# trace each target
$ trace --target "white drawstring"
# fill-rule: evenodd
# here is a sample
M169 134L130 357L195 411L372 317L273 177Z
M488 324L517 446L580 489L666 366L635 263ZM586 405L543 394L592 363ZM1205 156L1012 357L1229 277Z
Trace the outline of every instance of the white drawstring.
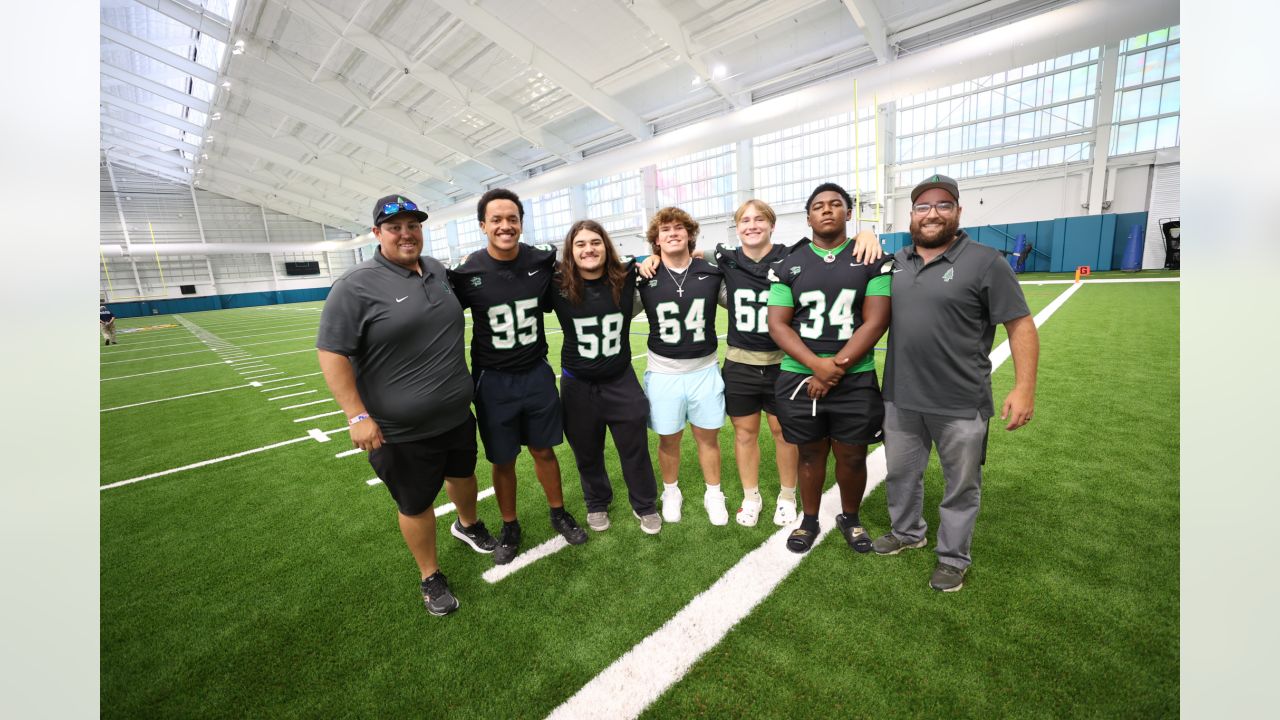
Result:
M811 376L806 376L796 387L793 391L790 397L790 400L794 400L800 389L813 378ZM816 409L817 397L812 399L811 417L816 417Z

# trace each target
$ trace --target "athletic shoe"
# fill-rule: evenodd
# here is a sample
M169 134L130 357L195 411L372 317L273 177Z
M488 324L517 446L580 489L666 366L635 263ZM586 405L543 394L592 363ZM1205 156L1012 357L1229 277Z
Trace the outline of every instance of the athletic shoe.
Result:
M748 527L754 527L757 523L763 505L762 501L753 501L745 498L735 517L738 524Z
M927 543L927 538L923 538L915 542L908 541L900 539L891 532L889 532L874 540L872 545L875 552L879 555L895 555L906 549L912 549L924 547Z
M498 544L496 539L492 536L482 522L478 520L475 524L469 527L464 527L459 518L451 526L450 531L452 535L479 553L486 554L493 553Z
M585 530L581 528L566 510L551 517L551 526L571 545L580 545L588 542L588 536Z
M717 487L715 490L709 489L704 493L704 508L708 515L711 524L715 526L723 526L728 524L728 514L725 495Z
M503 565L512 561L518 553L521 536L520 525L516 522L510 524L504 523L500 532L498 543L493 555L495 565Z
M796 522L797 516L797 506L795 500L785 500L780 497L777 502L777 506L773 518L774 525L783 526Z
M109 340L105 340L107 341L104 341L104 346L109 345L111 344Z
M843 513L836 516L837 524L850 547L858 553L866 553L872 550L873 542L869 535L864 528L854 522L853 518Z
M939 561L932 575L930 582L930 587L941 592L955 592L962 589L966 569L959 568Z
M666 522L680 522L682 516L681 511L683 499L682 494L678 486L673 486L671 489L664 489L661 497L662 501L662 519Z
M633 511L633 515L640 521L640 527L644 533L654 535L660 532L662 525L662 519L657 512L650 513L642 516Z
M600 532L607 530L610 526L610 522L608 514L605 510L598 512L587 512L586 519L588 525L593 531Z
M452 594L449 589L446 578L442 572L438 571L431 576L421 582L421 589L426 610L431 614L437 616L444 616L458 609L460 603Z
M799 527L790 534L786 542L787 549L798 554L803 554L808 552L816 539L817 533L809 531L803 527Z

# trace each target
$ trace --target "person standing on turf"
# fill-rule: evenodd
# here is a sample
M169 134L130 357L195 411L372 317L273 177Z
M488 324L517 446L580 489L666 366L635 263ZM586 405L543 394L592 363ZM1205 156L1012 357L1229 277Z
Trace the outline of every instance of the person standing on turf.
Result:
M813 239L796 245L770 275L768 326L773 339L785 353L775 388L779 418L785 439L799 446L799 480L804 508L802 523L786 540L787 548L800 554L809 551L819 532L818 515L829 453L833 453L843 512L835 520L850 547L863 554L873 546L857 515L867 482L866 447L882 438L883 404L876 378L873 347L889 326L891 262L864 264L853 259L854 242L845 235L853 207L850 195L836 183L822 183L811 193L805 205Z
M372 232L379 242L373 258L346 271L333 285L323 308L316 344L320 366L329 389L348 419L353 446L367 451L370 463L399 506L399 528L421 572L421 588L426 609L434 615L446 615L459 607L437 562L434 501L443 483L459 514L450 533L480 553L492 553L498 544L475 514L477 503L475 421L470 410L472 391L463 353L464 322L462 308L448 283L445 267L432 257L420 257L423 247L422 221L429 216L401 194L381 198L375 206Z
M114 344L118 344L116 337L115 316L106 305L100 305L100 328L101 334L104 340L104 346Z
M979 507L989 420L994 413L989 358L997 325L1005 325L1015 369L1015 385L1003 402L1001 416L1012 432L1032 419L1039 349L1038 333L1015 274L998 251L974 242L960 227L959 185L949 177L934 174L911 190L911 245L899 250L893 258L893 311L885 373L885 408L886 488L892 530L873 542L877 554L889 555L926 545L927 524L923 518L923 476L932 447L936 447L945 483L937 536L937 563L929 584L933 589L946 592L961 590L971 560L970 547Z
M604 464L605 432L607 427L616 445L632 510L645 534L658 534L662 523L656 509L656 481L648 448L646 421L648 402L634 373L629 336L632 318L641 305L634 299L637 279L634 259L621 260L605 229L593 220L581 220L573 225L567 234L552 297L553 307L563 330L561 390L565 434L575 455L587 509L587 526L600 533L610 526L608 510L612 497L611 483Z
M637 283L649 325L647 367L644 376L649 405L649 425L659 436L659 463L663 480L662 513L664 521L677 522L681 519L683 497L678 485L681 441L686 421L692 426L705 486L703 504L712 525L725 525L729 521L725 498L720 486L720 455L718 434L724 420L724 385L717 368L715 318L716 305L723 297L723 273L713 262L692 257L699 226L687 212L671 206L659 210L648 225L646 236L652 252L661 260L654 276Z
M560 467L553 448L563 441L561 410L554 374L546 360L548 350L542 314L549 309L556 251L549 245L532 246L520 242L524 209L516 193L498 187L483 194L477 204L477 219L488 240L487 246L470 254L448 273L462 306L470 308L473 324L471 355L476 413L486 456L492 466L493 485L503 520L494 557L495 564L508 564L517 554L522 534L516 511L516 461L522 445L527 447L534 462L535 474L548 498L551 526L572 545L586 543L587 535L564 508Z

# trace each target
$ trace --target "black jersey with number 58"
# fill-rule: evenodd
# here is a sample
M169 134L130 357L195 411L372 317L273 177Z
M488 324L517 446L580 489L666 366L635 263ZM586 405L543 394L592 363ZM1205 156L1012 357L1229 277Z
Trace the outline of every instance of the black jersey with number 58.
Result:
M634 298L637 276L634 260L624 257L627 272L617 303L606 279L585 280L583 284L583 298L579 304L571 303L561 290L558 275L552 288L551 297L552 305L564 333L564 340L561 351L561 365L571 376L590 381L611 380L632 369L631 347L629 337L634 308Z
M721 269L715 263L695 257L684 272L669 271L664 265L659 265L653 278L639 280L638 287L649 324L648 349L659 355L675 359L695 359L715 353L717 345L714 321L723 275Z
M526 370L545 358L547 350L543 313L548 309L548 296L557 254L550 245L528 245L520 242L517 258L510 261L500 261L490 256L485 248L475 251L449 271L449 278L462 305L470 308L473 322L471 348L472 371L478 368L509 371Z

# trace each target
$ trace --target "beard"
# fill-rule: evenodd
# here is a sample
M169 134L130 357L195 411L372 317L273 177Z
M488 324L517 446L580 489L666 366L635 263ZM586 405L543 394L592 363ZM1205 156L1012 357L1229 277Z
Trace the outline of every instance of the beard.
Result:
M951 217L942 219L941 231L936 236L925 236L922 226L923 219L912 219L909 229L913 244L919 247L927 249L934 249L945 246L952 242L958 233L960 225L958 214Z

